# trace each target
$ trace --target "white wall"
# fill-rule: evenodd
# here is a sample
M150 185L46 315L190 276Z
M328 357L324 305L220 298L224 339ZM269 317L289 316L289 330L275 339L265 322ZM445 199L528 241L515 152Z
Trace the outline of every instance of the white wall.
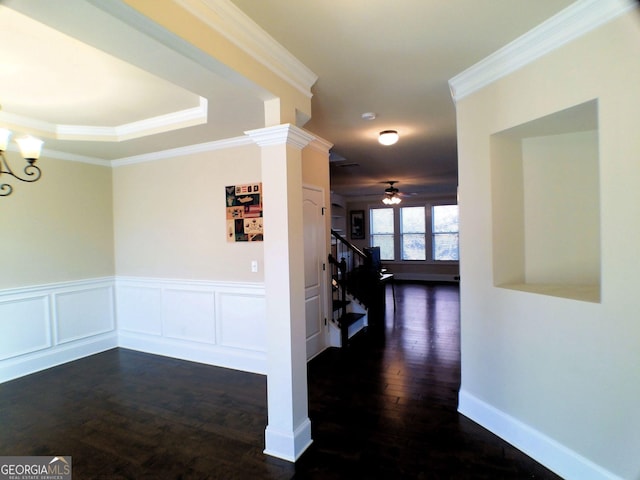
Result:
M640 421L638 369L640 364L639 281L636 258L640 239L640 137L637 132L640 103L640 18L633 10L457 101L461 223L461 303L462 382L459 410L569 479L640 478ZM500 256L503 249L518 238L504 238L494 223L491 159L491 135L596 99L598 103L599 238L586 241L593 250L599 239L601 295L597 301L582 301L570 298L502 288L494 285L494 256ZM584 275L592 275L593 265L585 265ZM594 220L582 211L576 216ZM585 209L595 208L588 201Z

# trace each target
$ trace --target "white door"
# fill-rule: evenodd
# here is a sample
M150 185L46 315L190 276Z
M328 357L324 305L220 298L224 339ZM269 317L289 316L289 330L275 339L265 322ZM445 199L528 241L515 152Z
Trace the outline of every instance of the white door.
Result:
M326 332L327 328L325 324L326 312L326 285L323 267L326 256L325 233L325 226L323 214L324 195L322 191L312 187L303 187L304 244L305 282L306 341L308 361L326 348Z

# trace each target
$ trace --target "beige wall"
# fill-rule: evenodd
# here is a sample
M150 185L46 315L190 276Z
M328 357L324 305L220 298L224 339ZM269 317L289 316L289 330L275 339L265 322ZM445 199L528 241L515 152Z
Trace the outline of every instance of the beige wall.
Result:
M224 65L219 68L227 76L241 75L244 82L252 82L262 88L263 100L269 100L265 113L265 127L288 123L296 124L296 115L311 118L311 96L293 87L269 68L257 61L233 42L207 24L206 20L191 13L176 2L158 2L154 0L123 0L130 6L171 32L184 39ZM200 11L203 15L216 15L203 5ZM269 96L264 92L270 92Z
M3 176L1 180L14 186L14 193L9 197L0 197L0 214L2 233L0 237L0 249L3 253L2 266L0 273L0 288L11 288L109 276L114 274L113 252L112 177L111 168L43 157L37 162L42 170L42 178L36 183L28 184ZM17 154L8 151L7 156L12 163L23 162Z
M472 398L490 408L483 410L506 415L522 426L558 443L556 453L583 459L605 478L609 473L624 479L637 479L640 475L640 421L638 369L640 362L639 283L637 254L640 243L640 136L637 131L640 108L640 24L636 11L595 30L465 98L457 104L461 219L462 377L461 398ZM493 248L492 213L490 135L597 98L598 102L601 278L601 300L597 303L504 289L493 285L492 257L502 250ZM563 472L569 478L582 478L574 472ZM551 455L539 461L554 461Z
M116 259L116 275L138 276L176 279L263 282L263 242L229 243L226 238L225 186L257 182L262 179L259 147L249 145L114 168L114 204ZM251 260L259 260L258 273L251 273Z

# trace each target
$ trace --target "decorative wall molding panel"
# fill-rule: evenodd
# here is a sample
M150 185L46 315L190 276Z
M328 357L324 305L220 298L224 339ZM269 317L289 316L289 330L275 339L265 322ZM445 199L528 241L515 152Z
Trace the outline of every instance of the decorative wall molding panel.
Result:
M138 278L105 278L13 289L0 290L0 383L119 346L161 355L262 374L266 373L266 315L264 285L251 283L230 283Z
M266 374L266 311L264 285L252 283L227 283L203 281L188 281L145 278L117 277L116 288L119 346L136 350L261 374Z
M15 289L0 290L0 297L0 382L6 381L109 349L117 346L117 339L114 310L114 287L112 278L103 278Z

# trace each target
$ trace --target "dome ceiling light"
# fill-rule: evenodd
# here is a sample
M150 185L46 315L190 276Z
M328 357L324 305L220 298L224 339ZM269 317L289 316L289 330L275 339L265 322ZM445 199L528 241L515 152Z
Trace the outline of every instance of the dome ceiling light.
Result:
M395 130L385 130L380 132L378 140L380 144L387 146L395 144L399 138L398 132Z

